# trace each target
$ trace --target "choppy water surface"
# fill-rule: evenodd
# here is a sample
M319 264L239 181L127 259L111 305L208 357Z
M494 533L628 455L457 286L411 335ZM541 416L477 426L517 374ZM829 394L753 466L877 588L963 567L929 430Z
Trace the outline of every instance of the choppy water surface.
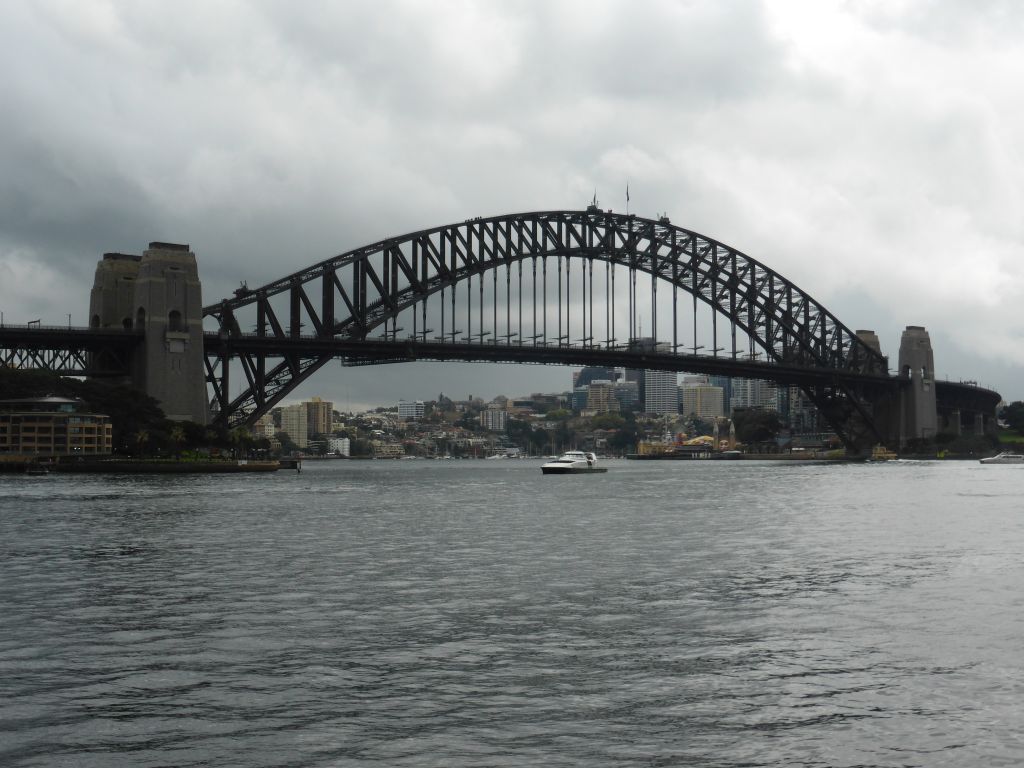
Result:
M1024 764L1022 648L1024 644L1024 467L983 467L974 462L796 466L751 462L610 462L606 476L543 477L530 461L308 462L303 472L249 477L0 477L0 764L7 766L603 766L995 766Z

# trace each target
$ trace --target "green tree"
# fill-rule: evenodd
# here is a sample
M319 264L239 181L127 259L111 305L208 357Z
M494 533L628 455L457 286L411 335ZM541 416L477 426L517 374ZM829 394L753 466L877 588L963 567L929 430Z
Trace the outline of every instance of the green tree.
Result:
M364 438L351 438L350 445L350 455L354 457L361 456L370 456L373 452L371 441Z
M170 439L174 445L176 455L180 455L182 447L186 440L186 430L180 425L177 424L170 429L169 434Z
M620 429L624 427L626 423L626 419L617 413L602 413L594 416L591 420L591 427L594 429Z
M1007 425L1010 429L1020 434L1024 434L1024 402L1020 401L1014 401L1003 407L1000 417Z
M767 442L774 441L782 428L781 420L776 412L762 409L752 408L748 409L739 409L735 412L734 417L737 439L746 444Z
M133 434L133 439L137 447L137 456L143 456L145 452L145 448L150 439L149 430L141 429Z
M282 431L283 432L277 432L275 436L281 445L282 447L282 451L286 454L301 452L302 449L297 445L287 433Z
M621 454L630 452L635 450L639 436L635 423L628 425L615 431L608 439L608 446L617 453Z

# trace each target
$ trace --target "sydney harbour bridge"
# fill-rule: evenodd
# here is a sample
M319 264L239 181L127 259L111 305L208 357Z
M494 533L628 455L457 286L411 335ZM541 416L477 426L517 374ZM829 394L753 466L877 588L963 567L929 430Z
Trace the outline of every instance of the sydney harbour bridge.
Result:
M203 306L195 257L187 246L153 242L143 256L108 254L99 262L91 299L89 328L0 327L0 365L44 368L64 374L121 378L158 398L168 415L232 427L249 425L333 359L351 367L423 360L589 365L712 374L765 380L802 389L850 450L860 452L880 443L897 449L913 439L927 439L942 431L979 433L992 427L999 394L970 384L936 381L928 334L921 326L907 326L894 372L872 331L853 331L797 285L764 264L716 240L673 224L666 216L653 219L604 211L593 205L582 211L548 211L483 217L381 240L307 267L258 288L240 287L231 297Z

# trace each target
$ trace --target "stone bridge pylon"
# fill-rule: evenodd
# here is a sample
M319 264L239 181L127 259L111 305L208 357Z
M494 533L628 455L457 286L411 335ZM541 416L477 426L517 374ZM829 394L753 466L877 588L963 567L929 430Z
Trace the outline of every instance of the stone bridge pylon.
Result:
M173 420L190 420L203 424L209 421L204 365L203 309L201 288L195 255L187 245L152 242L141 256L107 252L98 263L90 299L90 327L97 329L113 328L133 331L143 336L143 342L132 357L130 371L125 383L145 392L158 400L167 417Z

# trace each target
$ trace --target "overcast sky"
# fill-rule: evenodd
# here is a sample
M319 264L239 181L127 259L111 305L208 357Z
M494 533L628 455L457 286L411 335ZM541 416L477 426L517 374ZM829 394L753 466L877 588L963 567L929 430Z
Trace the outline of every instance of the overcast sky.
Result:
M716 238L771 266L816 298L852 328L874 328L893 360L905 325L925 325L931 333L939 377L975 379L1012 399L1024 399L1024 227L1020 138L1024 133L1024 5L1011 1L898 0L539 2L422 0L415 2L118 2L2 0L0 11L0 304L6 322L85 323L95 262L104 251L141 252L152 239L190 243L198 256L207 304L247 281L251 287L377 239L468 218L521 211L585 207L596 190L603 206L623 210L628 182L633 213L671 215L674 223ZM510 395L569 387L568 368L417 364L353 370L332 366L304 384L297 395L321 394L343 407L416 398Z

